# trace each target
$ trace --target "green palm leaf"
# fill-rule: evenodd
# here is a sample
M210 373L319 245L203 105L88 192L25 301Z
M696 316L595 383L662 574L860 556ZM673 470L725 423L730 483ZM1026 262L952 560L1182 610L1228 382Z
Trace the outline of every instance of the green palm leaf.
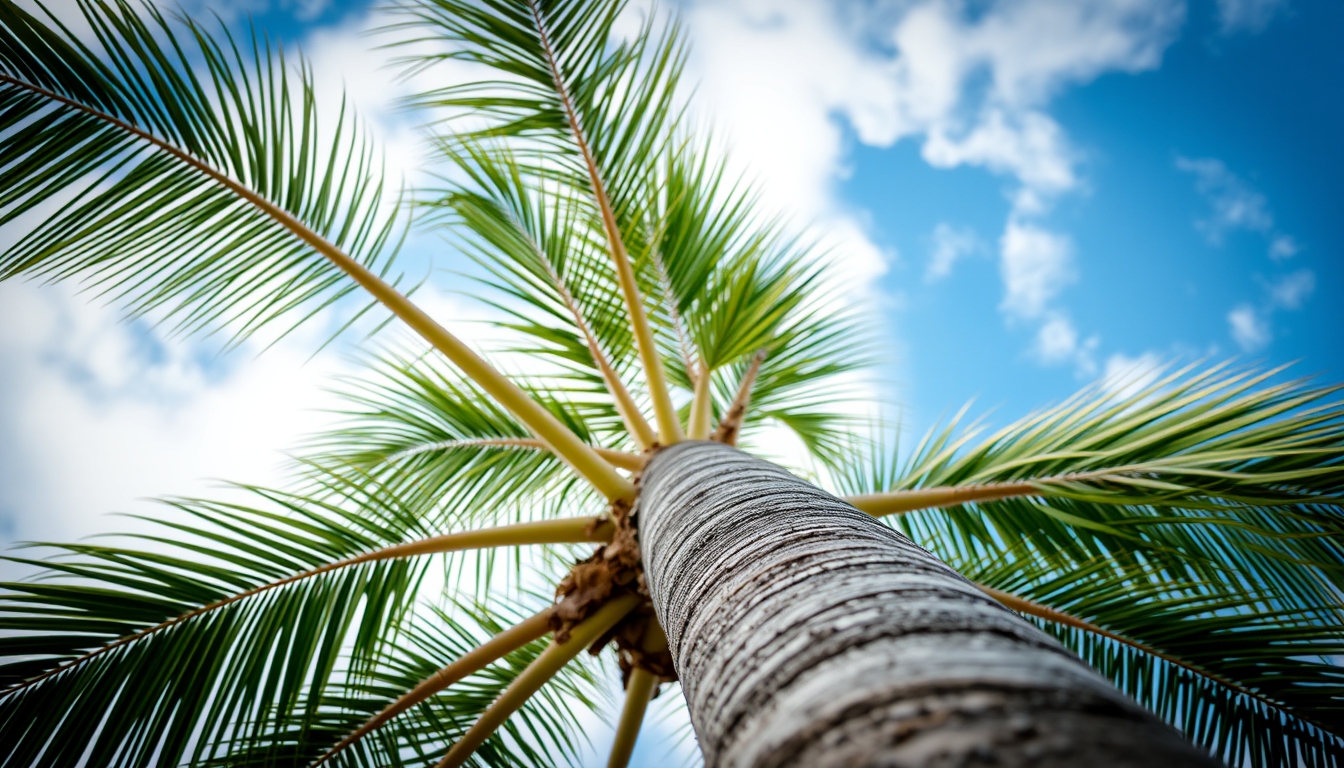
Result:
M349 404L342 412L344 423L310 441L304 464L317 470L315 479L322 483L334 475L353 485L372 481L422 509L431 510L439 524L490 523L557 515L562 508L578 515L602 507L589 487L577 481L551 452L488 443L493 440L529 438L528 431L473 384L435 358L387 355L371 365L371 375L346 380L340 394ZM545 388L531 393L562 421L587 440L587 414Z
M0 279L22 275L45 280L73 279L137 315L153 313L187 333L224 323L237 341L296 308L306 317L355 289L319 251L339 248L375 272L387 273L395 247L397 226L376 153L344 106L332 117L320 116L310 69L255 35L239 41L226 31L215 34L189 20L170 21L152 6L137 7L126 1L79 0L79 8L97 40L91 48L56 21L32 15L11 2L0 4L0 170L7 182L0 198L0 224L13 244L0 254Z
M265 736L239 744L218 763L231 766L311 766L330 747L392 701L438 670L446 659L459 658L485 638L528 611L498 596L486 604L454 603L451 610L431 609L406 626L397 645L388 647L369 676L327 688L313 705L294 709L289 722L277 724ZM545 647L545 641L533 642L408 711L334 757L327 766L419 766L440 759L447 749ZM491 766L529 765L554 766L572 760L581 745L576 707L596 707L594 673L586 664L567 668L522 708L477 754L479 764Z
M1297 598L1285 600L1267 591L1251 592L1235 583L1179 581L1151 565L1119 569L1109 560L1061 571L1024 548L1000 559L951 557L960 572L979 583L1021 596L1097 626L1133 644L1061 624L1046 622L1045 626L1102 673L1154 711L1183 728L1189 737L1232 763L1249 756L1251 765L1282 765L1287 754L1302 754L1309 765L1325 764L1344 755L1344 740L1328 730L1344 710L1344 673L1330 660L1344 649L1336 604L1308 611Z
M910 512L894 523L969 578L1076 617L1137 644L1129 645L1074 627L1051 625L1056 635L1124 689L1227 761L1273 766L1295 753L1310 765L1331 765L1344 748L1334 725L1344 707L1344 678L1335 662L1344 639L1340 597L1344 590L1344 530L1340 496L1344 480L1344 412L1334 387L1315 388L1302 381L1268 384L1269 374L1219 368L1174 370L1125 398L1094 387L982 439L976 426L956 433L955 423L931 431L906 460L879 440L867 445L866 460L852 464L836 479L847 492L1025 482L1015 497Z
M149 765L208 759L220 744L265 739L278 725L309 714L329 685L361 679L375 669L411 608L427 562L422 558L361 563L294 581L287 577L373 549L425 537L432 515L381 487L330 477L327 497L320 500L256 488L247 489L262 505L185 500L171 502L185 516L157 523L163 533L141 536L138 549L66 544L63 559L26 562L47 567L46 579L6 584L0 611L0 628L10 633L0 640L0 678L9 686L0 696L6 765L76 762L87 747L89 765Z
M604 248L591 179L584 168L586 146L611 201L624 245L629 249L672 383L690 391L692 370L703 361L713 372L719 406L726 406L750 357L762 349L770 352L756 386L766 407L751 413L749 426L767 417L794 429L823 462L834 458L844 420L831 411L837 390L832 377L867 364L867 337L853 316L825 289L812 249L783 235L776 222L758 220L752 190L729 179L722 165L706 160L711 154L683 137L677 90L684 61L684 42L677 26L627 39L612 29L624 2L552 3L501 0L483 4L440 0L406 8L407 27L455 46L442 57L487 65L506 76L423 93L413 103L468 114L489 127L446 134L440 144L445 156L471 171L471 190L452 190L443 199L487 248L472 251L492 269L488 284L533 310L514 327L541 342L524 348L590 366L574 326L559 306L523 251L538 251L575 271L564 277L619 371L635 361L632 338ZM554 222L567 221L567 242L543 241L518 186L545 187L543 179L564 185L548 196ZM524 224L533 245L522 241L508 219ZM477 190L488 190L491 206L478 205ZM511 147L506 153L479 150L482 145ZM576 115L578 132L566 119L567 105ZM433 66L433 57L412 60L419 67Z

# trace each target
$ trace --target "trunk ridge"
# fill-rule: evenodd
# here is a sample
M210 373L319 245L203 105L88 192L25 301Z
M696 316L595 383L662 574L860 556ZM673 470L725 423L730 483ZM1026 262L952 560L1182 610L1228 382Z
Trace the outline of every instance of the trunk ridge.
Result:
M648 587L686 695L695 730L708 768L781 768L785 766L1193 766L1218 765L1031 624L1012 613L903 535L777 466L718 443L686 442L656 452L644 473L636 516Z

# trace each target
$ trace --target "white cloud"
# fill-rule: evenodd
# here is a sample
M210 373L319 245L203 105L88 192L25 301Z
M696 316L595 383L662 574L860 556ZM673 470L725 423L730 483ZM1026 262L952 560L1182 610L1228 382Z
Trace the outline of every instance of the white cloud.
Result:
M1036 225L1010 220L1001 239L1001 276L1005 289L1005 295L1000 308L1012 318L1036 318L1044 313L1049 302L1067 285L1075 279L1072 263L1072 244L1068 237L1046 230Z
M1096 365L1094 355L1100 341L1095 334L1083 340L1072 322L1066 315L1052 313L1038 329L1032 350L1033 356L1042 363L1048 365L1071 363L1079 376L1089 376L1095 373Z
M334 353L307 360L320 341L319 329L302 330L258 358L259 347L250 344L221 361L194 343L167 340L143 323L123 324L115 310L91 304L65 288L44 288L6 281L0 287L0 384L0 421L11 451L0 463L0 540L70 539L103 530L128 528L127 520L103 517L113 511L155 512L138 499L167 494L204 494L220 478L268 483L281 480L282 449L295 446L300 437L330 420L317 410L335 403L321 388L334 375L346 370Z
M116 310L97 305L69 285L43 287L11 281L0 284L0 435L0 547L22 539L62 540L135 528L135 522L105 514L116 511L160 514L141 499L166 495L216 494L217 478L263 484L282 484L286 479L284 451L296 448L304 437L331 423L332 416L321 411L339 404L326 390L335 376L353 372L335 347L310 358L331 329L320 318L260 355L263 342L249 343L219 358L220 339L172 340L145 322L126 324ZM388 53L374 51L366 33L379 22L368 16L351 16L340 26L320 28L303 45L313 64L319 101L330 119L344 89L363 120L379 138L393 179L423 168L420 144L404 116L393 113L393 101L409 87L384 68ZM463 308L425 288L415 296L436 318L461 318ZM476 325L451 323L452 329L476 343ZM321 8L303 1L283 7L298 13ZM325 313L328 319L349 309L340 306Z
M1269 248L1269 255L1272 260L1279 261L1292 257L1301 251L1301 247L1292 236L1280 234L1272 238Z
M701 124L715 127L732 171L754 180L767 210L787 213L793 220L822 233L847 284L859 287L871 285L891 257L874 244L855 213L837 201L833 191L843 166L844 136L837 112L864 126L873 121L866 116L876 107L866 96L884 91L882 66L851 39L830 9L820 4L789 4L779 8L746 0L739 2L696 3L684 9L684 20L693 45L689 71L697 89L692 105Z
M1194 175L1196 179L1196 189L1205 197L1211 208L1209 215L1196 221L1196 227L1214 244L1220 244L1228 231L1243 230L1267 233L1274 227L1266 198L1245 181L1230 171L1222 161L1214 158L1193 159L1178 157L1175 164L1178 169Z
M1249 352L1257 351L1263 348L1268 344L1272 337L1268 322L1261 312L1251 305L1242 303L1230 311L1227 317L1232 337L1244 351Z
M929 259L925 273L925 280L931 282L944 278L950 274L955 263L979 248L979 241L974 231L968 227L955 227L945 222L941 222L935 228L931 236L931 243Z
M1177 169L1194 175L1196 188L1205 198L1211 209L1207 217L1196 220L1196 228L1204 233L1211 244L1220 245L1227 233L1240 230L1261 234L1267 240L1268 256L1273 262L1281 262L1297 254L1302 249L1292 236L1277 230L1266 197L1216 158L1193 159L1177 157ZM1266 298L1258 307L1247 302L1234 307L1227 316L1231 335L1244 352L1263 350L1273 338L1271 320L1275 311L1299 309L1315 288L1315 276L1311 270L1301 269L1265 284Z
M1263 31L1277 14L1288 9L1289 5L1288 0L1218 0L1217 6L1221 31L1225 34L1240 32L1257 33Z
M1067 269L1067 239L1024 222L1047 209L1055 198L1084 186L1079 169L1083 157L1047 110L1049 101L1062 90L1110 72L1137 72L1156 68L1185 18L1182 0L1017 0L968 4L952 0L867 4L821 3L798 0L693 0L686 10L694 73L700 77L699 93L716 125L726 126L731 159L760 177L768 204L813 218L822 228L846 232L837 253L849 252L844 269L859 280L869 280L881 271L882 256L853 216L836 202L833 187L843 172L845 122L864 145L885 146L906 138L920 142L922 158L935 167L974 166L1012 180L1011 209L1002 239L1015 254L1004 259L1005 310L1011 318L1039 317L1073 273ZM947 273L960 251L952 248L930 262L925 278L934 280Z
M1299 309L1315 288L1315 275L1310 269L1302 269L1291 273L1268 286L1271 302L1274 307L1292 310Z
M924 157L939 166L972 165L1012 179L1019 216L1080 185L1079 154L1045 108L1058 91L1111 71L1134 72L1155 67L1182 20L1183 4L1177 0L1098 1L1032 0L990 3L971 12L954 0L864 6L759 0L703 1L686 8L701 113L728 132L729 161L754 171L769 206L816 222L839 253L848 283L868 286L893 256L874 245L861 221L833 193L843 171L846 121L864 144L887 145L906 137L922 142ZM0 406L12 447L1 470L7 475L3 500L8 510L23 510L14 535L59 536L100 530L86 516L130 505L137 496L201 491L200 477L224 476L264 482L273 477L280 450L320 422L304 409L323 403L318 384L341 365L326 354L304 365L307 346L297 338L252 361L244 349L224 366L202 362L203 345L167 343L139 327L117 326L113 311L91 309L67 293L19 286L0 305L0 327L26 329L22 340L7 334L0 369L23 386L5 386ZM411 172L422 166L414 138L388 111L400 90L362 33L374 23L358 16L336 28L316 31L304 44L323 90L342 84L389 147L390 166ZM1067 238L1014 218L1004 232L1005 313L1048 321L1049 304L1072 278ZM277 0L276 6L302 16L322 11L324 0ZM1073 333L1074 355L1089 347ZM253 1L241 0L225 9L234 12Z

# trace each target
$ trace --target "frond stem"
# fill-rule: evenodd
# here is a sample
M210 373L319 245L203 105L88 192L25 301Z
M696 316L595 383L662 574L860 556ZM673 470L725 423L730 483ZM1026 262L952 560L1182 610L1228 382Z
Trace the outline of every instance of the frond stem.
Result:
M550 447L540 440L528 438L479 438L441 441L412 447L388 455L385 460L392 461L441 450L446 450L456 448L491 447L517 448L549 451ZM617 468L636 472L643 467L645 462L645 456L607 448L594 446L593 451Z
M1124 477L1123 473L1153 469L1140 464L1009 482L948 486L847 496L843 500L860 510L877 517L894 514L901 514L922 509L947 507L965 503L1044 494L1048 485L1052 484Z
M501 632L423 681L344 738L313 764L315 768L396 716L521 647L545 635L549 630L548 621L553 608L549 607Z
M663 306L668 313L677 337L679 347L688 378L693 385L697 378L697 370L693 362L693 355L680 313L677 308L670 278L666 270L661 254L657 248L650 248L651 260L663 294Z
M436 768L458 768L464 764L475 750L554 675L637 606L639 599L636 595L623 595L608 602L588 618L573 628L569 640L562 644L554 641L528 666L458 741L438 764Z
M577 325L584 337L591 356L598 367L607 388L628 431L645 451L657 444L657 435L642 413L606 356L602 351L581 310L562 278L546 260L546 268L559 294L574 318Z
M1239 684L1142 643L1105 629L1092 623L1025 598L977 583L975 586L1011 610L1065 626L1098 635L1153 656L1242 694L1291 717L1306 721L1328 732L1333 732L1323 725L1297 711L1292 710L1264 695Z
M626 768L636 743L649 702L658 683L658 676L637 666L631 673L627 686L624 704L616 730L615 736L609 757L608 768Z
M659 431L660 443L670 445L685 439L672 402L665 373L617 221L595 160L579 121L578 116L549 39L546 25L537 0L528 0L547 64L569 126L584 162L601 216L620 285L635 336L636 344L644 369Z
M694 395L688 417L688 432L690 439L699 440L705 440L710 436L712 416L711 372L702 360L697 375L694 381Z
M140 640L209 612L289 584L362 563L471 549L542 544L609 542L614 534L614 525L596 516L522 523L443 535L383 548L327 564L223 598L152 626L124 636L21 682L0 693L0 697L8 696L115 649Z
M744 374L734 399L711 438L712 440L735 446L750 403L751 392L760 369L766 357L766 350L761 350L756 353Z
M1014 482L976 485L939 487L882 493L866 494L844 497L845 501L860 510L876 517L905 513L922 509L947 507L965 503L1041 494L1040 488L1034 482Z
M175 146L121 119L51 91L0 73L0 82L23 88L56 102L94 117L131 134L190 166L240 197L302 240L359 284L451 361L470 379L475 382L518 418L535 435L552 447L553 451L610 500L632 500L635 488L573 432L520 388L388 283L289 213L215 168Z

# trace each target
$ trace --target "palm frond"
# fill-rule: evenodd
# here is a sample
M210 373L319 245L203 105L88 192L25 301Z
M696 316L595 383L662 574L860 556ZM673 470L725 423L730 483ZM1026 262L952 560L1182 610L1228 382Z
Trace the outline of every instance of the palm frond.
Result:
M1100 385L1086 389L1061 405L1029 416L966 449L976 430L953 439L951 426L930 437L908 462L901 487L950 486L1026 480L1043 486L1043 495L1087 501L1126 503L1224 512L1244 507L1283 507L1285 512L1321 522L1339 521L1338 508L1344 497L1344 404L1338 397L1341 387L1313 387L1302 381L1267 383L1278 371L1229 371L1225 365L1201 370L1188 366L1168 373L1143 390L1127 397L1110 396Z
M309 64L286 55L257 34L238 40L225 29L215 33L186 18L171 22L152 6L120 0L79 0L78 8L97 40L91 48L51 17L41 18L8 1L0 6L0 170L7 182L0 200L0 225L15 242L0 255L0 279L23 275L46 280L74 279L137 315L156 312L184 333L226 325L237 341L295 309L307 316L356 289L320 249L335 249L376 274L387 274L398 244L395 189L390 200L376 150L344 105L331 118L320 116Z
M488 126L465 134L470 139L506 139L547 147L546 162L535 170L543 176L555 176L584 191L604 234L647 381L662 441L669 444L684 437L673 412L663 367L629 258L626 222L639 215L641 201L648 200L654 160L669 149L681 110L675 95L686 52L676 25L663 25L660 34L653 34L658 21L648 18L640 35L626 40L613 29L625 2L541 2L537 0L493 0L480 4L451 0L437 0L408 8L408 25L427 31L452 47L442 58L470 61L496 69L500 76L489 81L450 86L419 95L415 103L440 109L468 112ZM415 66L428 66L432 59L419 59Z
M433 676L446 661L463 658L488 637L499 634L534 608L495 597L488 605L453 602L448 610L431 609L406 626L397 645L389 647L369 675L327 688L263 737L229 745L216 762L225 766L310 766L336 744L421 681ZM527 644L402 713L322 764L347 768L370 766L423 766L438 761L455 742L548 646L543 638ZM478 764L492 766L533 765L551 767L571 761L584 740L576 707L590 709L597 705L595 677L589 665L571 664L561 671L477 750Z
M339 392L350 405L340 413L347 418L335 428L311 439L304 460L318 470L318 479L334 473L357 483L362 476L386 485L415 503L438 508L437 519L457 525L493 523L555 515L560 509L598 511L605 505L549 451L519 450L502 441L530 439L530 433L507 411L497 405L477 386L436 359L388 353L372 360L370 375L345 380ZM546 389L531 390L532 396L584 440L589 441L590 410L556 398Z
M1299 755L1303 765L1328 765L1344 757L1344 742L1334 725L1344 710L1344 671L1330 660L1344 650L1344 632L1337 621L1322 621L1319 614L1289 607L1269 594L1254 594L1219 583L1173 583L1168 577L1137 566L1119 573L1107 562L1063 574L1009 555L996 562L960 561L964 574L1063 614L1054 617L1031 611L1051 633L1148 708L1184 730L1192 740L1231 763L1261 766L1292 764Z
M249 59L226 31L223 44L186 19L182 36L150 5L138 12L125 0L109 5L81 0L80 8L102 42L102 55L90 51L59 25L47 26L10 3L4 4L0 97L6 100L3 155L21 180L0 223L31 210L101 170L112 185L104 194L96 183L75 193L74 201L29 232L0 259L0 278L21 274L92 279L142 312L162 306L169 316L180 312L188 330L225 319L241 323L241 335L339 285L335 298L358 283L463 370L611 500L631 497L634 488L544 409L372 270L391 232L367 159L345 146L339 121L330 156L312 149L328 140L316 132L317 108L307 72L292 76L282 56L254 36ZM213 90L202 89L178 36L191 41L210 74ZM62 142L40 142L52 115L72 131Z
M840 481L846 490L870 490L874 479L894 480L897 488L955 487L985 483L1030 483L1035 490L1019 497L961 505L937 514L910 514L898 524L920 537L953 535L959 546L992 554L1025 543L1063 567L1097 557L1160 562L1179 578L1235 579L1251 591L1267 588L1311 606L1337 605L1344 582L1344 548L1340 498L1344 485L1344 405L1335 399L1336 388L1313 388L1303 382L1265 385L1267 374L1229 372L1218 366L1208 371L1179 370L1129 398L1118 398L1092 388L1061 405L1027 418L972 446L978 435L974 428L956 436L951 427L932 431L899 470L871 467L871 462L855 461ZM892 452L873 455L891 463Z
M64 558L26 563L47 567L47 578L7 584L0 605L0 627L10 633L0 640L0 678L9 686L0 697L5 765L66 764L85 759L89 765L147 765L208 760L223 746L260 739L291 718L313 714L299 711L330 685L343 684L370 673L408 615L427 563L423 558L358 562L292 579L288 577L383 546L408 543L423 538L433 513L370 483L351 483L333 476L329 488L344 488L343 497L318 499L255 488L247 489L262 505L185 500L171 502L185 518L159 521L161 533L140 536L140 548L66 544ZM167 621L161 631L142 632Z
M467 763L484 742L550 680L593 643L603 636L638 605L640 598L632 593L611 599L572 628L569 638L562 643L558 638L552 640L545 650L514 681L453 746L438 764L436 768L458 768Z
M1179 368L1127 398L1095 388L982 439L974 426L957 434L952 426L936 429L906 458L877 441L839 477L843 490L864 492L895 487L919 496L940 488L963 491L1013 487L1013 498L984 498L903 515L893 523L972 579L1092 623L1134 645L1066 626L1053 630L1100 670L1195 740L1231 761L1268 765L1284 755L1302 755L1303 764L1333 764L1341 745L1333 724L1344 702L1344 679L1337 664L1344 623L1344 539L1340 499L1344 469L1344 406L1335 400L1336 388L1314 388L1304 382L1268 383L1269 373Z
M514 319L506 324L532 340L515 351L551 360L582 380L597 380L605 387L629 433L646 449L657 438L623 380L631 375L635 360L634 340L621 294L610 277L611 268L586 209L574 197L572 188L527 178L511 152L462 141L458 151L449 155L466 180L433 192L429 210L448 214L432 218L462 231L466 252L486 270L478 279L512 304L494 300L489 302Z
M661 366L672 383L689 392L695 388L683 359L689 355L716 371L745 366L748 357L764 347L773 352L759 383L764 408L753 421L771 419L791 426L823 460L835 460L843 421L827 411L834 376L866 365L866 338L841 303L821 289L817 258L798 240L783 236L777 223L757 220L755 196L746 185L730 180L723 164L708 160L713 153L681 136L683 102L678 90L686 52L679 27L654 12L644 19L639 34L626 39L613 26L626 7L620 0L593 3L498 0L480 5L452 0L408 7L406 27L451 45L440 57L482 64L497 76L420 94L415 104L453 111L473 125L450 121L443 147L452 157L477 142L504 142L520 158L538 158L520 165L530 180L553 179L578 191L575 201L587 211L575 219L591 243L602 237L602 215L591 203L594 179L606 185L621 244L628 250L661 350ZM556 328L554 302L537 308L546 320L522 319L519 324L559 354L582 355L580 342L572 328ZM715 376L711 396L720 406L730 401L741 370ZM588 284L597 296L620 295L607 263L603 282ZM528 281L509 276L502 287L514 298L527 302ZM607 341L616 360L635 347L627 331ZM434 66L432 58L411 60L416 67ZM584 144L597 170L589 174ZM564 75L559 88L552 64Z

